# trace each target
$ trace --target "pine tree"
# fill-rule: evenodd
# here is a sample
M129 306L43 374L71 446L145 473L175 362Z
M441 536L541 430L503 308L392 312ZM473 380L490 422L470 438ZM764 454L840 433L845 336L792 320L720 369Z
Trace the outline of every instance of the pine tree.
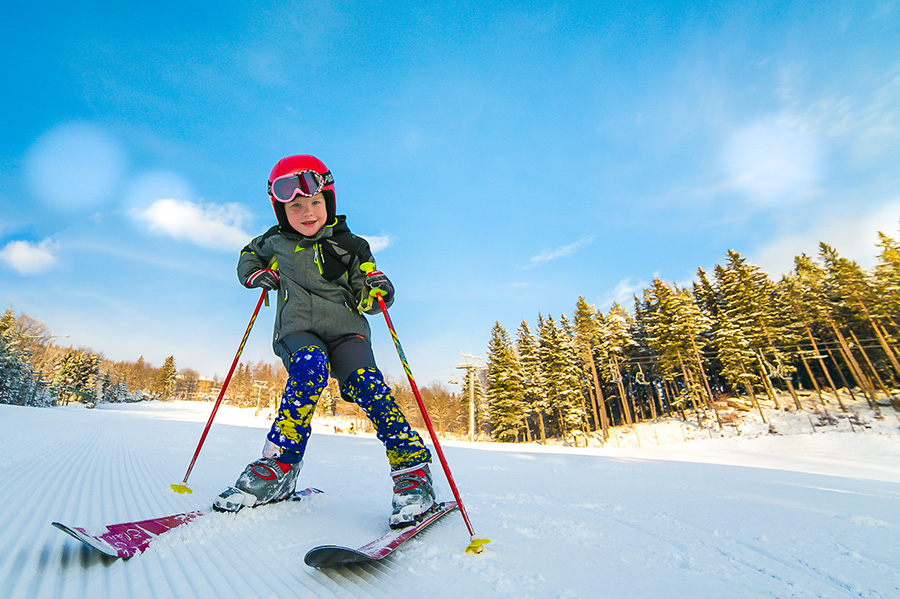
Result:
M778 284L778 292L783 304L793 311L793 326L798 333L801 340L798 344L797 357L802 364L824 407L826 401L816 372L821 372L839 405L844 408L820 344L818 336L821 326L816 298L820 293L819 286L824 277L824 272L819 277L815 273L821 272L809 259L806 255L795 257L795 264L792 272L782 277Z
M585 392L587 381L582 361L579 359L574 330L572 325L565 314L561 314L559 321L559 357L561 364L561 371L560 376L563 390L561 400L560 408L568 430L573 431L589 430L587 420L587 408L585 400Z
M589 394L591 398L594 429L601 429L604 442L608 437L609 419L607 413L605 398L600 381L597 366L597 358L595 354L595 349L599 344L600 329L596 317L597 313L594 305L589 305L583 297L579 297L574 314L574 327L575 337L574 342L580 358L584 364L592 384L588 386Z
M21 405L46 404L48 400L44 391L44 385L36 375L31 366L31 352L28 347L28 339L22 335L12 309L8 309L0 320L0 403L16 404Z
M87 350L70 348L59 358L56 368L56 386L59 391L59 395L67 402L73 399L88 404L93 404L97 402L97 385L100 374L99 368L100 360L99 356Z
M900 312L900 242L879 231L879 242L876 246L881 248L874 271L874 282L877 287L879 296L884 300L886 314L884 316L890 323L894 334L899 333L896 320Z
M882 323L886 323L889 312L889 302L879 293L874 277L870 277L856 262L840 256L835 249L824 243L820 243L820 253L828 275L825 281L825 289L840 327L847 330L852 338L859 336L863 338L870 337L876 340L884 354L874 357L874 361L888 360L883 369L888 370L893 366L896 375L900 375L900 364L888 344L882 331ZM856 340L857 350L864 359L871 373L886 395L890 396L881 378L866 349Z
M174 356L168 356L165 360L163 365L158 373L151 389L153 395L163 400L170 400L174 394L176 386L176 375L177 373Z
M495 322L488 346L487 369L487 398L492 426L492 436L501 441L516 441L524 430L525 409L524 392L522 381L522 369L514 350L508 332L499 322Z
M743 383L756 401L751 385L760 384L776 406L780 407L771 379L776 377L782 380L794 398L795 406L801 407L790 379L794 371L792 349L796 344L785 307L779 301L774 284L764 272L733 250L728 251L726 267L716 265L714 295L716 319L714 338L723 367L723 375L736 390Z
M543 407L546 414L553 417L557 425L558 434L565 439L574 430L580 428L584 411L581 405L580 385L572 365L577 364L576 355L567 332L556 325L551 315L544 319L539 317L540 326L538 343L540 359L544 376L546 395Z
M623 369L627 349L635 344L630 333L633 329L633 319L620 304L614 302L606 316L598 313L597 320L600 331L600 346L601 352L606 358L606 363L603 369L606 380L615 383L617 391L617 404L625 423L630 426L635 422L631 398L625 389Z
M123 403L131 401L131 394L126 383L122 382L115 382L107 386L102 397L102 401L112 403Z
M526 433L531 441L534 437L534 433L538 432L541 443L546 443L546 431L544 413L546 404L545 399L547 395L543 370L539 353L538 345L528 326L523 319L517 332L517 339L516 348L520 362L522 374L522 383L525 407L524 409L525 415Z
M706 367L701 353L706 343L704 336L712 324L694 300L694 296L687 290L668 286L659 279L654 279L652 288L644 290L643 301L637 303L636 316L640 319L645 342L657 360L656 365L662 379L672 385L681 376L683 393L678 402L690 399L695 408L701 400L718 415L714 405Z
M833 300L829 294L834 292L835 284L829 282L829 276L827 270L804 254L795 258L794 283L800 292L797 304L802 312L805 325L814 327L816 336L823 341L822 348L835 367L834 371L852 397L853 393L851 382L846 379L845 371L869 399L863 375L857 368L845 336L838 324L834 310Z

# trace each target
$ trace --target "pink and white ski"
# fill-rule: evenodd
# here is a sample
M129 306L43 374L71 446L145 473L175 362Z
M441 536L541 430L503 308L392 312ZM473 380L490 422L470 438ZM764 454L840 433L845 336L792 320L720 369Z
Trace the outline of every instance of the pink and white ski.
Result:
M304 561L310 567L321 568L338 566L361 562L379 560L389 555L402 544L445 515L458 508L456 501L450 501L436 506L424 519L414 526L393 530L357 549L335 545L322 545L309 550L305 556Z
M144 551L156 537L168 531L188 523L203 515L213 512L209 510L200 510L141 521L120 523L97 527L86 528L66 525L59 522L53 522L52 525L72 536L86 545L108 556L126 559ZM313 494L323 492L313 487L295 491L292 499L296 501Z

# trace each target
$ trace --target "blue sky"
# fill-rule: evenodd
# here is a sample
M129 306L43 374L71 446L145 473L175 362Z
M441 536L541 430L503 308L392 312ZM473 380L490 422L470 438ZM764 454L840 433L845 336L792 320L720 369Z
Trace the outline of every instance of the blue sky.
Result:
M398 289L392 316L418 382L448 382L465 353L483 356L494 320L514 331L523 319L533 324L538 314L571 314L579 294L605 310L615 299L627 305L654 277L685 284L736 249L777 277L799 252L814 254L821 239L868 268L873 264L877 229L896 235L900 209L900 2L353 2L160 2L48 3L10 8L0 25L4 90L0 111L0 303L40 319L76 346L88 346L114 360L144 358L160 366L166 355L207 375L225 375L258 295L237 285L234 268L240 247L275 221L263 187L271 166L284 155L308 152L321 158L335 175L338 208L355 232L371 239L379 264ZM270 348L273 308L261 314L243 357L275 361ZM403 376L382 319L372 319L376 357L388 375Z

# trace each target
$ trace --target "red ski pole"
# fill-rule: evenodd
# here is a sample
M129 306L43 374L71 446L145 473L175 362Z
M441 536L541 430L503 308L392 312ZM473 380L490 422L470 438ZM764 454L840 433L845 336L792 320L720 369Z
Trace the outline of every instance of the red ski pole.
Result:
M484 545L491 542L487 539L477 538L472 525L461 498L459 492L421 396L391 320L385 303L380 293L373 290L372 293L378 302L407 377L438 457L470 536L470 542L465 551L469 553L480 553L484 551ZM365 263L360 267L369 276L374 270L374 263Z
M187 482L210 428L224 395L254 323L263 302L268 306L267 295L267 290L263 289L247 328L242 339L230 369L224 381L205 428L200 438L199 442L188 467L182 483L178 484L172 484L171 486L174 491L180 493L192 493L191 489L187 487Z

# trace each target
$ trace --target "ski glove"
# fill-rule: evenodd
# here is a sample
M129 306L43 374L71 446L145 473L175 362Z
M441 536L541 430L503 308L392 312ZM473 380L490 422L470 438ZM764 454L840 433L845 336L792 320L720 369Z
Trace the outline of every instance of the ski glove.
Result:
M278 290L280 283L280 278L276 271L268 269L259 269L250 274L247 280L246 287L251 288L257 287L271 291Z
M361 311L371 315L380 313L380 304L375 300L376 295L380 294L386 305L390 305L393 300L394 288L387 276L380 271L375 270L368 273L364 283L364 287L361 300L357 308Z

